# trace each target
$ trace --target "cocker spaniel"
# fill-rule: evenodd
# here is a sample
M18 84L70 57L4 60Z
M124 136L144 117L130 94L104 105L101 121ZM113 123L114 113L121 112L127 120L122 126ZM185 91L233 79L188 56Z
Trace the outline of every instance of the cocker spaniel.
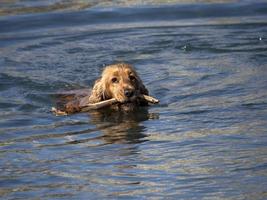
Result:
M103 72L101 78L96 81L91 94L89 98L89 103L96 103L105 100L113 98L122 103L135 102L140 94L144 94L148 95L148 91L143 84L137 73L130 64L121 63L112 65L106 67Z
M104 69L100 78L96 80L92 90L90 94L75 94L71 97L72 98L68 97L68 101L64 103L62 110L67 113L79 112L82 107L87 104L91 104L100 102L104 100L115 98L119 103L111 106L112 109L130 111L134 109L139 106L144 106L148 105L147 101L146 101L138 96L143 95L148 95L149 93L142 81L135 70L131 65L124 63L120 63L116 64L110 65Z

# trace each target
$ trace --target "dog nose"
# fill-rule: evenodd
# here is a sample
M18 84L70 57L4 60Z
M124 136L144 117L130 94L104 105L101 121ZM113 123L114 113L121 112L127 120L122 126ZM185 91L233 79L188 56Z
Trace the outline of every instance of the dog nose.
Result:
M133 90L125 90L124 92L125 96L129 98L133 96L134 92Z

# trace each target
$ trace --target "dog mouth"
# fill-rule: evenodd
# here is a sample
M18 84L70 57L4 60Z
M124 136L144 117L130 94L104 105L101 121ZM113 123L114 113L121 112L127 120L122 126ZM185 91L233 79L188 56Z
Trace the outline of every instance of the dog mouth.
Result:
M138 96L133 95L135 96L129 97L116 98L116 100L122 104L133 103L136 101L137 97Z
M130 97L132 98L127 98L122 101L119 102L125 104L131 103L134 103L136 99L136 97Z

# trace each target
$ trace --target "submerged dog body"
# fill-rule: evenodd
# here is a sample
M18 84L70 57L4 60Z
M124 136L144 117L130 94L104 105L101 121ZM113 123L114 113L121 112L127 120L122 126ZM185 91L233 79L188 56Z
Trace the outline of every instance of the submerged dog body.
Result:
M147 101L138 97L141 95L148 95L148 91L140 78L137 73L131 65L123 63L118 64L110 65L104 69L100 78L96 80L92 90L90 94L78 95L73 95L73 99L65 103L63 110L68 113L79 112L82 107L89 103L90 104L97 103L106 100L114 98L120 103L111 106L112 109L130 111L134 109L139 106L144 106L148 105Z

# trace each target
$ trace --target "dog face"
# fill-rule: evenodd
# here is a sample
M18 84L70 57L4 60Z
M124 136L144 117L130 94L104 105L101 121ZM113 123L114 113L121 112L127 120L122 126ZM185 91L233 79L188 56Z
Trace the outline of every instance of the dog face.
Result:
M122 63L118 64L112 65L106 67L103 72L101 78L97 80L93 88L92 93L89 99L90 103L94 103L113 98L122 103L133 102L137 99L138 95L143 94L148 95L148 91L143 84L137 73L131 65Z
M105 85L106 91L105 91L108 97L114 98L120 102L122 103L134 101L137 96L140 92L138 83L139 79L136 72L129 66L127 65L117 65L115 66L108 67L104 70L103 75L104 80L105 78Z

